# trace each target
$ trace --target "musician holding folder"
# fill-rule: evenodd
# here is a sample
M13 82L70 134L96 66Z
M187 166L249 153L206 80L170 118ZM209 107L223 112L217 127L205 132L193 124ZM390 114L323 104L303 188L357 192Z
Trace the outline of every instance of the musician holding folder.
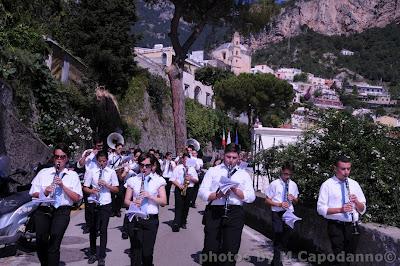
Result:
M118 192L118 179L115 170L114 170L107 166L108 156L107 152L103 151L99 151L96 155L98 168L93 168L88 170L85 176L83 191L91 196L88 197L88 207L87 207L89 222L90 256L89 254L88 264L92 264L98 259L98 265L105 265L105 261L107 240L107 230L109 221L112 211L112 207L111 192L114 193ZM100 230L100 244L99 255L96 254L97 222Z
M152 170L156 164L156 157L151 154L147 153L141 155L138 160L140 168L140 174L130 177L125 184L127 188L124 201L125 205L130 207L127 213L129 221L128 226L128 230L131 246L131 265L153 265L153 258L154 246L159 224L158 214L159 210L159 206L165 206L167 202L165 188L166 183L165 179L157 174L152 172Z
M265 204L271 206L272 216L273 241L274 245L274 254L271 266L278 266L282 265L281 258L281 250L286 245L290 229L283 221L282 217L286 211L294 211L293 203L297 203L299 191L296 183L290 179L293 174L294 168L293 163L286 162L282 165L280 178L272 181L265 192L266 196Z
M69 155L69 148L64 144L57 144L53 150L54 167L41 169L32 181L32 185L29 194L35 198L39 198L42 202L35 214L34 218L36 229L36 238L37 254L40 261L41 265L45 265L58 266L60 261L60 245L70 220L70 216L71 206L82 198L82 189L78 174L74 171L65 168Z
M236 262L234 257L238 252L240 247L242 230L244 225L245 214L242 207L243 203L252 203L255 199L255 192L252 185L252 180L247 172L237 167L237 163L240 151L239 146L232 143L226 146L224 157L224 163L210 168L205 175L199 190L199 197L208 203L203 219L205 227L204 247L200 258L202 265L235 265ZM227 182L226 178L230 178L231 182ZM225 181L221 185L221 179ZM222 191L226 191L225 195Z

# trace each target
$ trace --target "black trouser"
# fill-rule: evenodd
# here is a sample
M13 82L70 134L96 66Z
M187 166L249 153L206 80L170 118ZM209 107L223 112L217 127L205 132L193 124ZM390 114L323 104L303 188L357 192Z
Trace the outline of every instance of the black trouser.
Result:
M169 200L170 194L172 183L173 182L169 181L169 178L164 177L164 178L166 182L167 183L165 187L167 200L167 205L169 205Z
M85 210L84 208L85 213L84 218L85 216L85 222L87 227L89 227L89 222L90 224L89 220L88 207L88 198L89 194L85 192L83 192L83 199L85 206Z
M60 261L60 246L65 232L68 226L70 219L70 214L71 206L61 206L57 209L50 207L40 206L35 214L36 238L37 251L38 257L42 266L58 266Z
M144 219L133 217L132 222L128 222L128 232L130 240L131 246L131 265L139 265L148 266L153 265L153 258L154 246L158 229L159 224L158 215L149 215L149 219L146 220Z
M290 228L286 225L282 219L282 215L286 212L282 211L278 212L272 211L272 222L273 236L274 254L273 259L271 265L275 266L279 266L282 265L281 258L281 254L282 248L286 246L289 235Z
M190 206L190 201L194 192L192 187L188 187L186 192L186 196L182 196L181 193L182 192L177 186L174 193L175 195L175 210L174 225L183 226L181 225L186 225Z
M203 175L201 174L198 175L199 180L198 182L194 184L193 191L194 189L193 193L192 200L191 198L190 206L194 206L196 201L200 185L203 179Z
M121 213L120 212L123 204L125 191L124 182L118 179L119 185L119 191L116 193L111 193L112 201L112 210L113 214Z
M353 227L351 222L343 222L331 220L328 220L328 225L327 229L330 240L333 253L337 255L344 252L344 259L348 253L355 253L359 239L359 235L353 235ZM343 262L335 262L334 266L335 265L349 265L349 263Z
M229 205L228 218L223 218L224 212L225 214L224 206L215 206L211 205L205 213L204 242L204 247L201 255L200 262L204 265L235 265L236 263L234 257L238 252L240 247L242 231L244 224L245 214L242 206L233 205ZM220 254L225 254L225 256L220 256Z
M98 230L96 224L100 225L99 226L100 234L100 241L99 258L105 258L106 254L107 236L107 231L109 220L112 210L111 204L102 205L98 205L94 203L89 203L88 209L90 220L90 231L89 235L90 243L90 251L91 255L96 255L96 246L97 232Z

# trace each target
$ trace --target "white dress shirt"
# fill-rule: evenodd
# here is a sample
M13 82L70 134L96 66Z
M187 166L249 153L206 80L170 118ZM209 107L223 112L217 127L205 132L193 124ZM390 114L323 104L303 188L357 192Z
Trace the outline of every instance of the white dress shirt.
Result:
M283 198L285 191L285 185L284 181L280 178L276 179L270 183L265 192L265 195L269 198L274 202L281 203L283 202ZM299 193L297 185L295 182L289 179L288 188L288 193L287 195L291 194L295 197L297 198ZM285 211L286 209L281 207L273 206L271 206L271 210L276 212ZM292 211L294 211L293 203L292 205L291 203L288 209Z
M238 188L243 191L244 199L242 200L235 194L232 192L230 192L229 200L228 204L233 205L242 205L243 202L250 203L255 200L255 193L250 175L243 170L239 169L231 176L231 180L239 183ZM228 176L228 169L224 163L217 166L209 168L205 175L201 185L199 189L199 196L202 200L207 201L211 193L216 192L219 187L220 183L220 178L223 176ZM223 198L213 200L211 205L224 205L227 198L223 197Z
M173 170L176 166L175 162L171 160L166 160L160 165L162 165L163 173L163 177L166 178L171 178L173 174Z
M49 168L45 168L41 170L31 182L32 185L29 192L31 196L37 192L45 191L46 187L50 186L53 182L56 171L55 167L51 167ZM78 174L74 171L64 168L59 175L62 179L63 185L79 195L81 199L83 196L80 180ZM60 196L60 206L72 206L74 202L71 200L63 189ZM51 197L49 194L47 197Z
M322 184L320 189L319 194L317 205L317 209L318 213L327 219L336 220L347 222L351 222L352 221L350 213L346 216L344 213L339 213L327 215L328 208L339 208L343 207L342 200L341 182L335 175L327 180ZM350 178L346 178L348 179L350 193L356 195L358 200L364 204L364 210L360 214L364 214L366 210L366 200L361 188L358 183L358 182ZM359 221L359 215L358 211L353 210L354 221ZM349 201L347 188L345 186L345 200L346 204Z
M100 172L100 168L99 167L96 169L88 170L86 175L85 173L84 185L85 187L89 187L91 186L96 188L100 188L98 184ZM115 170L112 169L108 167L104 167L101 179L112 186L119 186L119 184L117 176ZM100 205L105 205L111 203L111 193L109 189L105 187L101 187L99 193L99 195L98 199L96 194L91 194L90 197L96 198L100 201ZM90 202L90 199L87 200Z
M176 181L181 185L185 184L184 183L184 165L182 164L178 164L173 171L172 177L170 179L171 183L172 181ZM187 174L192 176L192 178L198 181L198 175L194 167L187 167ZM193 187L195 183L191 180L188 186L189 187Z
M108 164L107 166L113 169L115 169L122 164L123 158L122 156L116 153L112 153L109 155Z
M202 159L195 157L191 157L194 159L196 159L196 171L200 171L203 167L204 163Z
M98 167L97 166L97 161L96 154L92 151L85 159L85 165L84 165L86 170L90 169ZM83 165L80 165L79 161L78 160L77 167L79 168L83 168ZM85 157L83 155L87 153L90 150L85 150L83 153L81 158Z
M148 185L148 193L154 196L158 195L158 191L161 186L165 186L166 182L164 178L160 176L155 173L151 173L149 178ZM139 175L131 177L126 181L125 187L130 187L133 191L133 197L135 198L139 196L142 183L143 173L140 173ZM158 209L159 205L153 200L149 199L148 202L147 210L147 214L158 214Z

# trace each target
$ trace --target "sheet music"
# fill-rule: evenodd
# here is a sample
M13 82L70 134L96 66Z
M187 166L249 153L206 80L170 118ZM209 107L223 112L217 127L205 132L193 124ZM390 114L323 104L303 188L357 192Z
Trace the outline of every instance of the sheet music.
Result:
M282 216L282 220L289 226L293 229L294 229L294 225L296 221L302 220L302 218L296 216L291 210L287 210Z
M240 169L247 169L248 165L248 162L241 162L239 166Z
M100 204L100 202L95 195L91 194L87 199L88 199L88 202Z
M198 161L194 158L188 158L186 162L186 166L189 167L191 167L196 168L197 162Z
M53 198L47 198L45 195L43 190L42 189L39 193L39 198L32 198L32 201L36 203L54 203L55 201L55 199Z
M147 217L147 213L146 213L139 208L139 207L132 203L133 204L130 204L129 208L125 213L128 217L129 221L132 221L133 217L145 218Z
M226 194L232 187L236 187L240 184L237 182L232 180L225 176L224 176L220 178L220 182L219 186L220 190L223 194Z

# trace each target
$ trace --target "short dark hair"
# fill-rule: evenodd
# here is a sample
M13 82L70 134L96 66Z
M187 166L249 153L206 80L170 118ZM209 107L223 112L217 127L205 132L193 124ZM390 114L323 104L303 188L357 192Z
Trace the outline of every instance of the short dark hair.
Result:
M151 148L148 150L148 153L152 152L155 153L155 149Z
M152 154L148 152L146 153L142 153L138 159L139 164L140 163L146 159L148 158L150 159L150 163L153 165L155 164L157 160L155 156Z
M98 159L100 157L106 157L108 160L108 152L107 152L104 150L100 150L96 155L96 159Z
M121 143L117 143L115 146L116 149L118 146L123 146L121 147L125 146Z
M186 157L190 157L189 153L183 153L182 156L182 158Z
M95 145L99 143L103 143L104 142L102 138L100 137L95 137L93 140L93 144Z
M284 170L291 170L289 171L294 172L295 168L293 163L291 162L286 161L286 162L283 163L281 167L282 172Z
M234 152L239 154L241 150L239 145L238 145L234 143L231 143L227 145L224 151L225 153Z
M335 162L335 166L337 166L339 162L349 163L351 162L349 157L348 157L344 155L339 155L338 157L337 155Z
M139 152L142 154L143 153L141 149L140 148L136 148L135 150L134 148L133 155L134 155Z
M70 157L70 150L68 146L64 143L58 143L54 148L53 152L53 156L55 154L55 150L57 150L58 149L63 151L67 156L68 157Z
M165 157L170 156L168 155L172 155L172 152L166 152Z
M192 145L188 145L188 148L192 148L190 149L195 150L194 146Z

